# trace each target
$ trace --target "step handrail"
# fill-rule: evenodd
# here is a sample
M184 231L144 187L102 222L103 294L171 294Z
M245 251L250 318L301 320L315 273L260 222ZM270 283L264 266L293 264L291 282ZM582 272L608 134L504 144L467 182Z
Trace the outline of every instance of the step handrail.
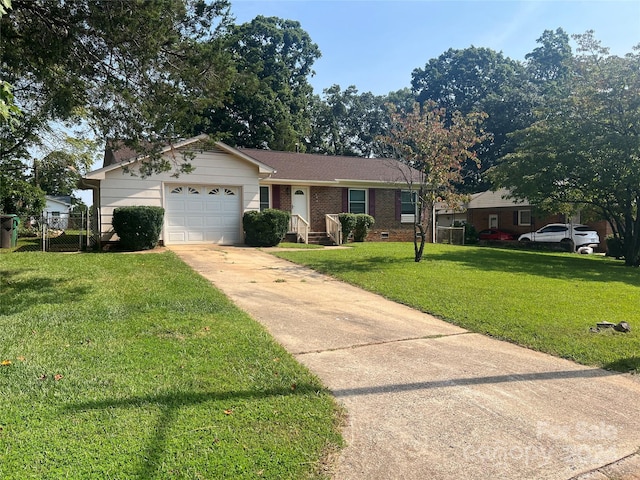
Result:
M296 234L296 239L302 241L303 243L308 244L308 238L310 227L309 229L309 224L304 218L297 214L292 214L290 220L289 231Z
M342 230L341 223L339 220L339 214L325 214L325 222L327 234L337 246L342 244Z

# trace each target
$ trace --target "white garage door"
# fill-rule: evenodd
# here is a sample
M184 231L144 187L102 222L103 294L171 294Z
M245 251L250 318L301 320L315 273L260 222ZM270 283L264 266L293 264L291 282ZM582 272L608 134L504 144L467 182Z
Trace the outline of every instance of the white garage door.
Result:
M166 203L167 229L165 233L165 240L166 244L191 243L205 243L228 244L241 243L241 192L239 187L219 186L184 185L172 185L166 187L165 194Z

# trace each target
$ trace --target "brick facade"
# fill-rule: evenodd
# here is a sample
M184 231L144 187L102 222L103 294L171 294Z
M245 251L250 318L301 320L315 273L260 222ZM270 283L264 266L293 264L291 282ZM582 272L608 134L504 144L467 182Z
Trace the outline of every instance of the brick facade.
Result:
M367 237L367 241L413 241L414 232L412 223L401 223L399 218L397 201L398 195L398 189L384 188L369 189L369 198L374 200L368 205L375 220L375 224ZM347 187L311 186L309 190L310 226L312 232L324 232L326 229L325 214L336 214L344 212L344 197L346 193ZM291 185L274 185L271 190L272 200L272 207L286 211L291 211ZM375 190L374 194L370 190Z

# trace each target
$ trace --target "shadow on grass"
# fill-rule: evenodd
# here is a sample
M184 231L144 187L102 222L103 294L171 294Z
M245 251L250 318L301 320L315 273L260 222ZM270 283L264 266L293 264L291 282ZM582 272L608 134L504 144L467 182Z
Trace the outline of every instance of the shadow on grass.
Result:
M107 410L115 408L138 408L148 404L160 407L161 412L156 423L155 435L152 435L144 455L140 457L143 461L136 473L136 478L155 478L163 462L167 441L173 425L179 414L181 408L213 401L228 401L266 398L276 396L282 396L316 394L320 391L329 392L325 390L320 390L316 385L306 384L297 385L295 390L284 388L259 391L219 392L180 392L125 398L126 399L93 401L66 405L63 409L63 413L75 413L90 410Z
M619 359L613 362L606 364L603 368L610 370L622 372L634 372L640 375L640 356L634 356L632 357Z
M49 304L54 305L58 304L67 305L71 297L77 302L90 290L88 287L74 286L75 281L69 278L70 284L65 284L65 279L46 277L39 277L24 279L18 277L22 274L34 269L24 269L11 270L0 269L0 293L2 297L0 304L0 315L7 315L17 313L35 305Z
M494 272L507 272L565 280L596 282L623 282L635 286L640 286L640 271L636 268L626 267L618 261L590 258L576 254L554 254L515 250L497 249L482 247L456 247L443 252L434 252L426 251L421 262L416 264L428 270L430 262L451 262L481 271ZM414 264L411 250L406 257L377 255L373 256L344 257L344 263L334 258L327 259L315 258L312 266L326 273L336 273L378 271L385 265L405 265Z

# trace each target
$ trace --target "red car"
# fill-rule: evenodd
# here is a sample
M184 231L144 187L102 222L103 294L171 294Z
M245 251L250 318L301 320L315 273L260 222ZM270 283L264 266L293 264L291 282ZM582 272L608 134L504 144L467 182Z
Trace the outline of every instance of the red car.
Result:
M479 240L493 240L504 241L515 240L516 236L515 234L507 231L491 228L493 229L488 229L480 231L478 235Z

